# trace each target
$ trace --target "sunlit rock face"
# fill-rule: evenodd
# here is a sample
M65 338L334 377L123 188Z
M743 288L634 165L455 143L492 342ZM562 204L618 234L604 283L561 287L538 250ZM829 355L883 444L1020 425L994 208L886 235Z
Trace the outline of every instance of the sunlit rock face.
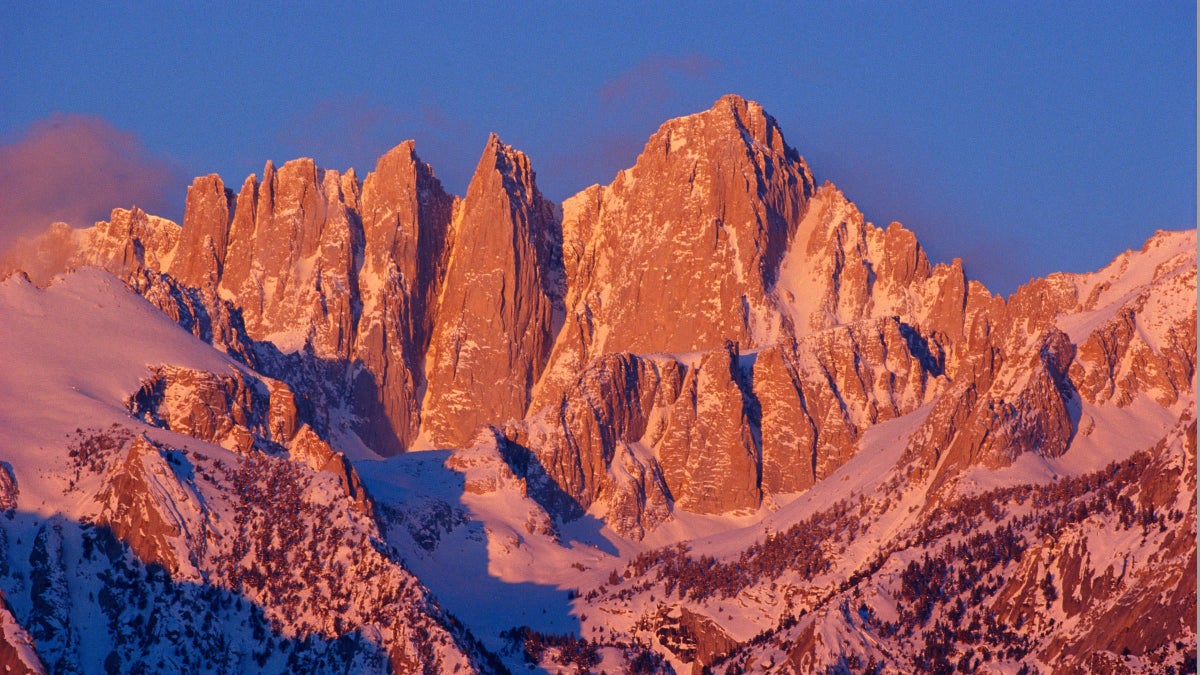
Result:
M590 359L608 352L688 352L718 348L727 338L749 348L769 344L780 336L780 316L768 296L777 279L780 261L791 241L813 189L811 173L799 155L785 144L777 123L756 104L731 96L720 99L710 111L666 122L650 140L633 168L621 172L610 186L588 189L563 204L563 257L567 280L566 320L556 342L547 377L537 387L533 409L548 403Z
M970 278L960 261L933 264L911 231L897 223L876 228L833 183L819 184L760 105L727 95L706 111L663 123L631 168L556 205L541 196L530 157L489 136L465 197L449 195L409 140L385 153L365 179L302 159L268 165L234 192L215 174L194 180L181 226L131 207L81 231L59 224L0 259L0 345L5 367L0 441L0 666L19 673L170 670L248 672L503 672L497 664L615 672L913 672L963 670L1086 672L1186 672L1194 649L1196 232L1161 232L1098 272L1037 278L1004 299ZM501 655L489 654L423 583L489 632ZM521 623L540 616L588 639L541 635ZM521 607L479 607L478 584ZM75 326L91 316L117 317L90 335ZM29 362L42 341L57 346L56 358Z
M1064 274L1036 280L1005 301L966 277L960 263L931 265L913 234L896 223L877 229L832 183L817 187L803 158L786 143L776 121L754 103L727 95L707 111L667 122L651 137L634 167L567 200L560 210L540 196L529 157L491 136L464 199L450 196L408 141L387 152L364 181L300 158L247 179L235 196L215 174L193 181L182 228L133 208L81 232L58 227L18 248L39 279L56 270L96 264L115 273L198 336L289 382L298 407L317 406L310 423L325 429L330 406L344 406L352 431L369 447L386 456L416 445L465 447L481 427L538 417L527 438L555 481L585 508L597 500L635 505L613 511L613 521L643 523L649 499L658 515L677 508L709 513L756 508L764 495L801 493L848 461L863 430L933 402L933 413L909 450L930 464L1005 466L1025 451L1059 457L1077 431L1076 401L1127 406L1141 393L1169 406L1188 390L1195 367L1191 318L1159 300L1154 289L1185 289L1195 278L1169 235L1154 238L1140 255L1163 258L1132 294L1115 292L1137 256L1122 257L1095 279ZM626 387L600 395L588 382L621 363L637 363ZM739 345L728 369L709 363L728 341ZM1058 330L1074 316L1098 316L1086 329ZM624 400L631 392L653 392L654 409ZM224 421L195 422L217 440ZM277 355L302 355L303 366L263 353L264 344ZM627 466L616 489L613 461Z
M464 199L448 195L409 140L386 153L365 180L297 159L248 177L236 195L216 175L198 178L189 188L183 228L133 209L81 232L56 228L22 249L40 273L94 263L112 271L197 335L284 382L319 434L339 423L380 455L418 447L466 447L483 426L508 427L543 461L548 476L583 509L603 503L609 521L627 533L645 533L677 510L706 513L754 510L766 496L802 493L846 464L865 430L933 403L931 415L907 452L946 477L967 466L1005 467L1026 451L1053 458L1064 453L1078 427L1077 403L1130 405L1140 393L1169 406L1187 391L1195 368L1189 319L1157 300L1153 288L1184 288L1195 279L1168 234L1148 242L1142 256L1163 257L1132 296L1109 290L1130 268L1132 257L1113 262L1100 281L1065 274L1034 281L1006 301L967 278L960 263L932 265L912 233L897 223L875 228L833 184L816 185L805 161L786 142L776 121L755 103L727 95L705 112L668 121L649 139L636 164L606 186L592 186L557 207L541 197L529 157L491 136ZM190 415L215 441L241 447L256 437L287 444L244 423L204 422ZM1093 314L1087 331L1056 327ZM294 414L285 425L292 434L303 422Z
M356 408L364 412L359 432L365 442L383 454L393 454L411 446L419 430L422 390L424 386L425 359L431 336L447 260L447 245L456 198L446 193L430 167L419 159L412 141L403 143L385 154L363 182L361 210L365 242L358 289L362 304L353 359L366 368L357 377L354 390Z
M522 417L529 404L530 389L544 369L553 336L554 311L562 312L561 234L554 206L540 195L528 157L491 136L454 223L454 235L429 350L427 370L428 387L423 410L422 429L431 445L464 446L481 425Z

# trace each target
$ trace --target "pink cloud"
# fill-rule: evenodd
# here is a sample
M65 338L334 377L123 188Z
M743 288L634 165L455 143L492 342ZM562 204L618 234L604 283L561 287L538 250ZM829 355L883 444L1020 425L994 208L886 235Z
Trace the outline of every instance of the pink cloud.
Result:
M0 250L7 248L18 236L38 234L54 222L63 221L77 227L89 226L98 220L106 219L113 208L137 206L148 212L178 219L183 201L186 178L174 164L149 152L134 134L117 129L105 120L96 116L55 114L31 124L16 136L0 143Z
M659 55L653 56L620 73L607 81L598 89L597 96L602 104L613 104L637 98L645 101L647 97L655 103L660 104L675 95L674 81L681 78L692 79L705 79L721 65L718 61L702 53L690 53L682 55Z
M320 167L342 170L353 167L362 179L373 169L379 157L404 140L416 139L418 153L422 160L431 164L447 190L463 193L487 137L484 131L476 130L468 123L451 115L437 103L414 101L410 107L400 109L376 103L365 95L347 95L320 100L285 120L277 136L294 156L312 156Z
M374 104L363 95L323 99L285 120L278 136L279 140L299 155L314 157L322 167L341 170L352 167L363 173L374 166L374 160L402 139L395 139L396 131L406 123L406 116L385 107Z
M571 137L547 155L545 161L546 173L539 172L539 183L547 194L560 200L593 183L609 184L619 170L632 166L650 135L668 118L705 109L724 91L713 91L712 77L720 67L720 62L702 53L694 52L680 55L654 55L613 76L598 87L595 93L595 107L584 112Z

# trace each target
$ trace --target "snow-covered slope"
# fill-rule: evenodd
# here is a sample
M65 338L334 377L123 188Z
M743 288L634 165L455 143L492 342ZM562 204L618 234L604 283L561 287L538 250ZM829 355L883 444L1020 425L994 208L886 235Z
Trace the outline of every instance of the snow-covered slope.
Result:
M0 587L13 611L5 614L7 643L28 652L18 627L25 627L42 662L54 672L171 671L401 671L421 668L490 670L487 659L467 632L440 608L386 547L359 485L306 425L297 431L288 451L260 437L228 449L202 439L203 419L223 419L248 434L245 416L209 397L189 413L183 406L194 392L161 403L177 414L166 418L144 411L151 425L134 417L134 400L154 374L150 368L168 364L175 373L239 374L266 390L254 374L192 336L108 273L92 269L57 278L43 291L17 275L0 284L0 360L0 425L5 517L0 518Z

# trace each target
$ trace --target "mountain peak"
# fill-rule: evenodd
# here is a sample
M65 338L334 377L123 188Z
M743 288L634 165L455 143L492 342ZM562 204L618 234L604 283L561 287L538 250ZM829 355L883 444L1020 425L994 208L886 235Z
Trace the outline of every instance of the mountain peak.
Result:
M437 322L433 329L428 360L428 387L422 428L426 438L435 444L462 445L472 438L480 425L523 415L528 405L530 384L539 378L553 339L553 308L561 303L561 227L552 204L541 196L528 157L491 133L457 218L456 237L447 266Z
M653 145L666 144L668 153L686 149L689 145L707 147L715 143L723 143L733 139L742 139L748 152L753 152L756 147L784 157L793 162L802 162L798 153L784 142L782 132L775 118L768 114L759 103L734 94L727 94L718 99L708 110L669 120L662 125L647 145L648 150ZM693 156L697 152L685 153Z
M542 202L542 197L536 186L536 175L526 154L503 142L497 134L490 133L485 147L468 188L468 199L475 193L481 191L494 193L499 189L518 201ZM495 184L495 177L500 177L501 183L500 187ZM475 196L476 201L484 196L481 192Z
M391 149L379 157L373 171L369 173L364 184L365 191L372 182L381 183L387 186L392 187L412 181L410 174L423 164L415 151L415 142L411 140L406 140Z
M179 270L172 269L180 279L193 286L200 287L216 282L223 266L228 242L228 237L235 204L235 197L216 173L196 178L188 189L180 246L182 253Z
M513 157L524 157L524 154L505 143L496 133L492 132L488 137L476 171L476 176L480 170L500 169L503 173Z
M727 94L718 99L709 110L708 113L728 116L746 127L757 126L760 121L765 122L769 120L773 125L774 119L765 113L762 107L758 102L746 99L736 94Z
M386 163L401 161L419 161L415 148L415 140L410 139L402 142L395 146L379 157L376 163L376 170L378 171L380 166Z
M478 166L498 169L503 173L510 173L514 167L529 169L529 160L526 154L503 141L496 133L490 133Z
M730 338L755 349L775 341L779 322L767 297L782 259L812 193L812 175L797 153L786 146L777 124L759 105L735 95L727 95L703 112L666 121L649 140L634 166L590 199L573 201L564 206L564 237L585 261L611 256L619 265L590 264L579 267L568 284L580 289L603 289L608 298L600 302L598 292L577 294L567 330L578 332L579 353L561 351L555 358L570 360L608 351L687 352L714 349Z
M0 629L0 671L23 648L55 671L156 670L246 672L505 672L505 668L623 672L788 670L945 671L1167 672L1195 661L1196 232L1160 233L1097 272L1036 279L1005 300L966 277L960 260L932 266L914 234L897 223L878 228L831 182L821 187L760 104L729 94L704 111L664 122L631 169L566 201L559 210L539 193L529 157L489 134L465 198L450 196L407 140L384 153L364 180L298 158L247 177L236 199L215 174L194 180L182 226L125 208L84 231L59 225L18 254L31 282L92 264L38 291L23 277L0 286ZM476 658L472 632L499 653Z

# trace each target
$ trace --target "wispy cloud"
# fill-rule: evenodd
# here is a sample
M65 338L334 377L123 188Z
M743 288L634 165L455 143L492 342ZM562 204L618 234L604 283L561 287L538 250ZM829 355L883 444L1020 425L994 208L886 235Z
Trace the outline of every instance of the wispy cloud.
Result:
M279 140L297 156L312 156L320 166L342 170L353 167L361 177L373 169L379 157L397 144L410 139L417 140L417 151L425 162L429 162L449 190L462 192L486 139L486 133L473 131L469 124L452 116L436 103L418 101L411 108L399 109L378 103L363 95L349 95L325 99L285 120L278 135Z
M648 138L658 126L671 117L703 110L724 92L715 89L714 76L721 66L719 61L703 53L695 52L684 54L660 54L649 57L605 80L595 91L594 106L574 128L576 133L561 145L561 149L548 155L544 172L539 172L539 182L548 195L561 199L590 184L611 182L619 170L632 166Z
M647 102L659 105L671 99L676 93L678 82L682 79L706 79L721 65L718 61L702 53L694 52L681 55L655 55L629 68L608 80L598 89L597 96L602 104L626 103L632 101Z
M148 212L176 219L180 217L187 179L177 165L148 151L136 135L119 129L97 116L56 114L33 123L13 137L0 139L0 251L6 248L19 236L37 234L53 222L62 221L77 227L87 226L108 216L113 208L137 206Z
M321 164L329 168L344 169L352 166L363 173L374 165L374 160L399 141L395 137L406 121L406 116L370 101L363 95L324 99L286 119L278 135L279 141L301 155L314 157Z

